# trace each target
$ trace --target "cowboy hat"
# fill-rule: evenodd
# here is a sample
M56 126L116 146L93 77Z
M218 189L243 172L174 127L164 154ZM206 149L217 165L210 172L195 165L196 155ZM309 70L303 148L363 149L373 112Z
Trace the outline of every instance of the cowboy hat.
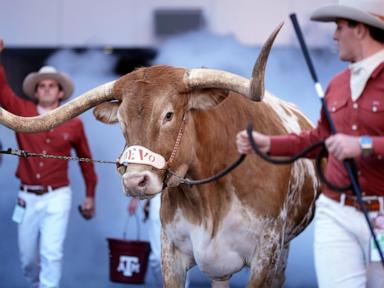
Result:
M48 79L52 79L57 81L61 86L63 90L64 94L63 100L69 98L72 94L74 89L74 85L71 79L67 75L63 73L59 73L54 67L50 66L43 66L38 72L34 72L27 75L23 82L23 90L26 95L31 98L34 99L35 90L36 86L41 80Z
M321 7L317 9L313 12L311 16L311 20L317 21L326 22L334 21L339 18L345 19L352 20L359 22L384 30L384 0L338 0L338 3Z

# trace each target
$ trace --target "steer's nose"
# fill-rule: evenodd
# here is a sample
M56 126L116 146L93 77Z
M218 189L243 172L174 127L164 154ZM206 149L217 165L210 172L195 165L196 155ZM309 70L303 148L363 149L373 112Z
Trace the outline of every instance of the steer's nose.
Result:
M143 194L147 187L148 181L148 176L144 174L132 174L128 175L124 175L123 178L123 183L126 190L129 194L133 194L134 196L141 195Z

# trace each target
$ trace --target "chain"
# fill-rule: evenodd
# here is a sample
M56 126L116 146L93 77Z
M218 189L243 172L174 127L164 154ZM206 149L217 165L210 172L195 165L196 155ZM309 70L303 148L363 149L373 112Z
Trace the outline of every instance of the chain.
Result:
M42 153L38 153L30 152L23 150L14 149L8 148L8 150L0 150L0 153L5 154L15 155L15 156L27 158L28 157L34 157L47 158L63 160L69 161L68 160L83 162L101 163L106 164L116 164L116 161L96 160L90 158L80 157L65 156L53 155Z

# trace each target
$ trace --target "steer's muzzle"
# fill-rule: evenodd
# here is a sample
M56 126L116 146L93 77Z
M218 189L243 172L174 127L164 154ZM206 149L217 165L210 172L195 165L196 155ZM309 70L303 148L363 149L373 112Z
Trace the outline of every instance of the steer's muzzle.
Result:
M123 175L122 178L124 189L127 196L132 196L137 197L143 199L148 198L152 198L162 190L162 184L159 179L155 174L150 171L142 171L138 172L128 172Z
M126 190L129 194L136 194L133 196L139 196L140 194L144 194L147 184L148 180L148 176L142 174L139 174L135 175L131 175L128 177L123 177L123 183Z

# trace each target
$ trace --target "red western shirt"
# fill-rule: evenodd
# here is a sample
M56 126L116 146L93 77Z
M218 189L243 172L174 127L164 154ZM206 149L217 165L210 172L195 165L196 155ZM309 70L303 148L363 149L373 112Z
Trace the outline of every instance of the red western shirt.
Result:
M384 63L381 63L373 72L367 83L361 96L355 101L352 100L350 86L350 70L348 69L335 76L327 89L325 99L337 132L355 136L368 135L373 138L373 155L368 157L358 157L356 160L359 178L360 183L363 195L377 195L384 196ZM293 134L272 137L270 154L286 156L293 155L304 148L313 143L321 140L325 140L330 135L330 131L323 109L320 118L316 128L303 132L299 135ZM348 174L343 164L331 155L328 158L328 163L325 172L326 178L339 186L344 186L350 183ZM311 153L308 157L315 157L317 153ZM326 192L330 189L325 187Z
M50 154L55 155L70 156L70 149L74 148L78 157L87 157L91 158L91 154L83 126L80 118L74 118L51 130L39 133L16 133L17 142L20 148L29 152ZM30 185L42 185L56 187L65 186L69 185L68 172L68 161L54 159L35 157L19 158L19 162L16 174L23 184ZM0 65L0 106L12 113L22 116L29 117L38 115L37 106L32 102L16 96L9 86L6 80L4 69ZM79 162L85 182L86 188L86 195L89 197L94 197L97 177L92 163Z

